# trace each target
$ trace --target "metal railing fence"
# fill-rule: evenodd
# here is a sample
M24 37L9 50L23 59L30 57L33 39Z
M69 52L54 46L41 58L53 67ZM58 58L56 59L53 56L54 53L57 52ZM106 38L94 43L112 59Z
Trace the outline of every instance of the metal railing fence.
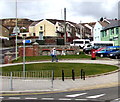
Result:
M40 71L28 71L24 72L20 71L8 72L1 72L0 75L2 78L2 90L0 91L7 91L12 90L10 91L14 90L18 91L19 89L19 91L22 90L34 90L38 89L36 90L40 89L38 90L45 88L45 89L52 88L53 88L53 71L51 70L42 70Z

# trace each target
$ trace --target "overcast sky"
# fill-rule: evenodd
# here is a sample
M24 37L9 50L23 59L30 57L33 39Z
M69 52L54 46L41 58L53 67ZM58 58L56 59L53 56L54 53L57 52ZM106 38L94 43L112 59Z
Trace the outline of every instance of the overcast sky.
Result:
M17 0L17 17L20 18L28 18L33 20L48 19L64 19L64 8L66 8L66 18L69 22L70 21L78 23L81 21L82 22L90 22L97 21L102 17L110 18L111 19L118 18L118 1L120 0ZM16 16L16 0L0 0L0 18L15 18Z

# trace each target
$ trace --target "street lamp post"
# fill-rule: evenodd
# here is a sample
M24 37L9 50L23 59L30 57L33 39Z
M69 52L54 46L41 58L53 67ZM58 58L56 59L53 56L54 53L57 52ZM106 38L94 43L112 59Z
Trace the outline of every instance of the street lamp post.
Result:
M64 42L66 46L66 8L64 8Z
M17 59L17 53L18 55L17 50L17 37L18 33L17 28L17 0L16 1L16 25L15 29L16 37L16 61Z
M25 36L27 35L23 35L23 76L25 79Z

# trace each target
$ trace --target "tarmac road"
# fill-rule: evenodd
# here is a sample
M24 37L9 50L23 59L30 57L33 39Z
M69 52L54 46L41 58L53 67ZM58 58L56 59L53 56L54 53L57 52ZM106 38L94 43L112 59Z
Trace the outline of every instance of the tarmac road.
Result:
M84 102L82 101L87 102L118 102L120 101L118 89L120 88L120 86L118 87L113 87L105 88L101 88L88 90L78 91L80 90L76 91L67 91L59 92L43 93L45 92L41 93L33 93L29 94L31 93L25 95L23 94L10 96L9 94L9 96L5 96L1 97L3 101L3 102L5 101L7 102L7 100L15 102L14 101L16 100L18 102L20 100L25 102L29 100L29 101L31 100L32 102L35 101L40 101L38 102L45 101L53 101L51 102L63 101L61 102L66 101L64 102L68 101L77 102L75 101L80 102Z

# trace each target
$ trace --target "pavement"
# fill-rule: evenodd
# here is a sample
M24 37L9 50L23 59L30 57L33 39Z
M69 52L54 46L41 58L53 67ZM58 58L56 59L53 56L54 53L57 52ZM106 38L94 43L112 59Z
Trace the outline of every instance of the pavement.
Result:
M19 93L36 92L58 92L65 91L82 90L95 89L99 88L103 88L117 86L120 84L119 82L120 82L118 78L120 71L118 70L108 73L105 73L98 75L85 77L87 78L85 80L78 78L73 81L72 79L65 79L63 82L62 80L58 78L53 81L51 79L47 80L33 79L14 79L13 82L13 89L11 92L10 87L10 79L8 78L1 78L2 84L2 88L0 89L0 93L6 94L13 93ZM105 59L107 60L61 60L57 63L61 62L74 63L92 63L105 64L119 66L120 69L120 64L118 60L114 60L110 59L111 60ZM4 64L0 65L0 67L16 65L20 64L24 64L22 63L18 63L14 64ZM26 62L26 64L35 63L46 63L51 61L40 61L38 62Z

